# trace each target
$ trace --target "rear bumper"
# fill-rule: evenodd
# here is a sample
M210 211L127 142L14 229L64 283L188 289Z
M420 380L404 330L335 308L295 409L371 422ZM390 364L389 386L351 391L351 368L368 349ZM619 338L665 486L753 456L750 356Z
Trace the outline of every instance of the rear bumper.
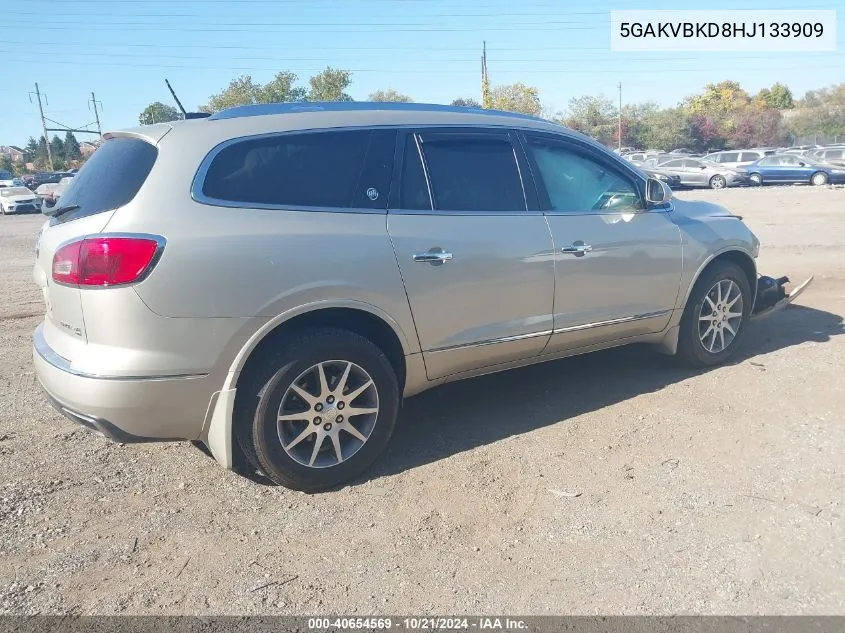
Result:
M95 376L74 371L68 361L60 357L47 344L42 331L43 325L39 325L34 334L33 357L36 373L53 406L69 419L119 442L140 442L196 439L201 435L210 400L214 390L208 375L123 377Z

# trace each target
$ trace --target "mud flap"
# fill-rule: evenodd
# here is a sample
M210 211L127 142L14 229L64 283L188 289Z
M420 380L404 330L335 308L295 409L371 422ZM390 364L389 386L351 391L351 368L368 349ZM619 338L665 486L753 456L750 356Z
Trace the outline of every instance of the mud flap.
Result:
M815 277L811 275L808 279L787 294L784 287L790 280L786 277L775 279L767 277L762 277L758 280L757 295L754 311L751 317L751 321L757 321L781 310L795 300L813 281Z

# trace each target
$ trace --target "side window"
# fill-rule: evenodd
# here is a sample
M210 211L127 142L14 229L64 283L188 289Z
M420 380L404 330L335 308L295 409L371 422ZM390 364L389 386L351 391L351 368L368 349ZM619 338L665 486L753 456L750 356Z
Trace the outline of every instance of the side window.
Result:
M780 157L779 165L788 166L797 166L800 161L798 156L790 155L785 155Z
M843 150L840 149L836 150L827 150L825 153L825 159L839 159L843 157Z
M236 142L222 149L213 159L207 171L201 192L211 199L248 204L345 208L352 206L385 209L387 205L393 147L391 139L395 132L357 130L277 135Z
M661 167L672 168L680 168L684 166L684 161L677 159L669 161L660 164Z
M589 157L576 152L564 143L542 137L528 136L527 141L528 152L536 174L540 177L547 193L549 210L567 212L638 210L642 208L640 194L631 180Z
M683 166L690 169L698 169L702 167L702 163L696 160L690 159L685 159L683 162Z
M756 152L741 152L739 162L754 162L760 158L760 154Z
M779 157L770 156L761 160L759 164L762 166L773 166L778 164Z
M428 188L417 144L414 135L408 135L405 142L404 154L400 186L400 198L399 205L400 209L421 210L431 210L431 202Z
M735 151L731 153L727 153L722 155L720 162L724 163L735 162L739 162L739 155Z
M525 212L526 201L513 147L507 137L503 135L432 133L421 135L420 140L429 176L435 208L439 210L463 212Z

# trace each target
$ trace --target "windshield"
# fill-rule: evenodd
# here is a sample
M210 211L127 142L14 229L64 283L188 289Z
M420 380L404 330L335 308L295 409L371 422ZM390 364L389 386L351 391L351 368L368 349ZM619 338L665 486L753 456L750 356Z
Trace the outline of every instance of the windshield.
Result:
M0 196L4 197L8 197L24 195L32 195L32 192L28 189L24 187L9 187L0 189Z

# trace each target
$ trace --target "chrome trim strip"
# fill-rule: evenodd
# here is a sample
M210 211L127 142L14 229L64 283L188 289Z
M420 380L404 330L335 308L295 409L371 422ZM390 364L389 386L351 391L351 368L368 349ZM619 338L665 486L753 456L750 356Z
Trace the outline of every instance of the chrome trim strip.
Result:
M631 322L669 315L673 310L663 310L654 312L613 319L599 322L590 323L574 326L570 326L553 330L553 334L565 333L624 323Z
M122 376L94 374L73 369L70 362L55 352L47 343L43 333L43 322L36 327L33 339L34 349L43 360L54 368L78 377L105 380L121 381L125 380L138 381L149 381L206 377L207 373L194 373L148 376Z
M433 353L484 346L529 339L538 337L549 336L553 333L551 330L504 337L497 339L492 339L474 343L462 344L428 350L426 353Z

